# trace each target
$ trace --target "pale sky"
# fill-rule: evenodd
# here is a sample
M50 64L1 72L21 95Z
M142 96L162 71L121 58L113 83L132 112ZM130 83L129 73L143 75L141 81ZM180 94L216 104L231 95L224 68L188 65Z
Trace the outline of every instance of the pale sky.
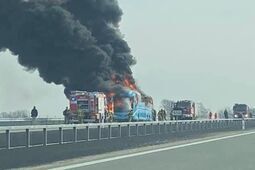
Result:
M251 106L255 106L255 97L253 93L255 86L253 79L255 71L255 12L254 8L255 4L255 0L170 0L119 0L120 5L124 13L120 27L121 31L125 36L132 50L132 54L137 58L137 65L133 67L134 75L139 85L146 93L154 98L156 108L158 108L160 101L165 98L174 100L185 99L190 99L198 102L202 102L214 111L228 106L231 107L235 103L246 103ZM30 110L32 106L36 105L42 117L62 117L62 111L68 103L63 93L63 87L45 83L39 76L37 72L33 73L26 72L17 62L16 57L7 52L0 54L0 111L12 111L20 109L26 109Z

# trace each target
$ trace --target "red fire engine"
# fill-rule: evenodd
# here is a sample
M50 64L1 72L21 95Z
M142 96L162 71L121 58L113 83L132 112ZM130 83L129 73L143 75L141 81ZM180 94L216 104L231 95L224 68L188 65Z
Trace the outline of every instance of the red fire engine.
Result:
M108 112L107 103L107 99L105 94L101 92L96 92L76 91L71 91L70 98L69 97L70 103L70 110L71 112L70 121L79 123L98 122L103 122L106 118Z
M196 113L195 103L189 100L184 100L180 101L177 101L175 104L174 108L172 112L172 116L177 120L190 120L195 119Z

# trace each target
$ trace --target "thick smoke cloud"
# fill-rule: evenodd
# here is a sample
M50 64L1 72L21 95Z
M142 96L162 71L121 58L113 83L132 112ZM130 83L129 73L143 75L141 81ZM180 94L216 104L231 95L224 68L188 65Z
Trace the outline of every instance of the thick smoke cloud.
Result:
M118 25L121 19L122 13L116 0L0 0L0 49L10 49L18 58L19 63L24 66L29 70L33 70L38 69L40 75L47 83L63 84L68 90L106 91L111 89L115 83L112 79L117 77L120 81L126 77L133 81L132 72L130 68L136 62L130 53L130 49L119 30Z

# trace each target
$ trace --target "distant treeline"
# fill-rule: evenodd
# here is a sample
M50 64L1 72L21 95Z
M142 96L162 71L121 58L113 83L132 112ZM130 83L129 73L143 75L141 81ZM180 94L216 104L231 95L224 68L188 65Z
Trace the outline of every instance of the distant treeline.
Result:
M16 110L18 111L8 112L1 112L0 114L0 118L28 118L29 116L29 111L25 110Z

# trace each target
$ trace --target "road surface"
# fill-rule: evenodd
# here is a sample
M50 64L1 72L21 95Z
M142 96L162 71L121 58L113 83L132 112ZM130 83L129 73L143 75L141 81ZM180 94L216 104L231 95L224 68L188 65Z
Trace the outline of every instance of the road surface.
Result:
M218 137L210 139L206 139L188 143L144 151L115 156L110 156L106 158L94 160L67 165L57 168L52 168L55 170L61 169L84 170L140 170L144 169L149 170L169 170L167 169L176 170L254 170L255 166L254 155L255 157L255 132L253 131L236 134L230 134L223 137Z

